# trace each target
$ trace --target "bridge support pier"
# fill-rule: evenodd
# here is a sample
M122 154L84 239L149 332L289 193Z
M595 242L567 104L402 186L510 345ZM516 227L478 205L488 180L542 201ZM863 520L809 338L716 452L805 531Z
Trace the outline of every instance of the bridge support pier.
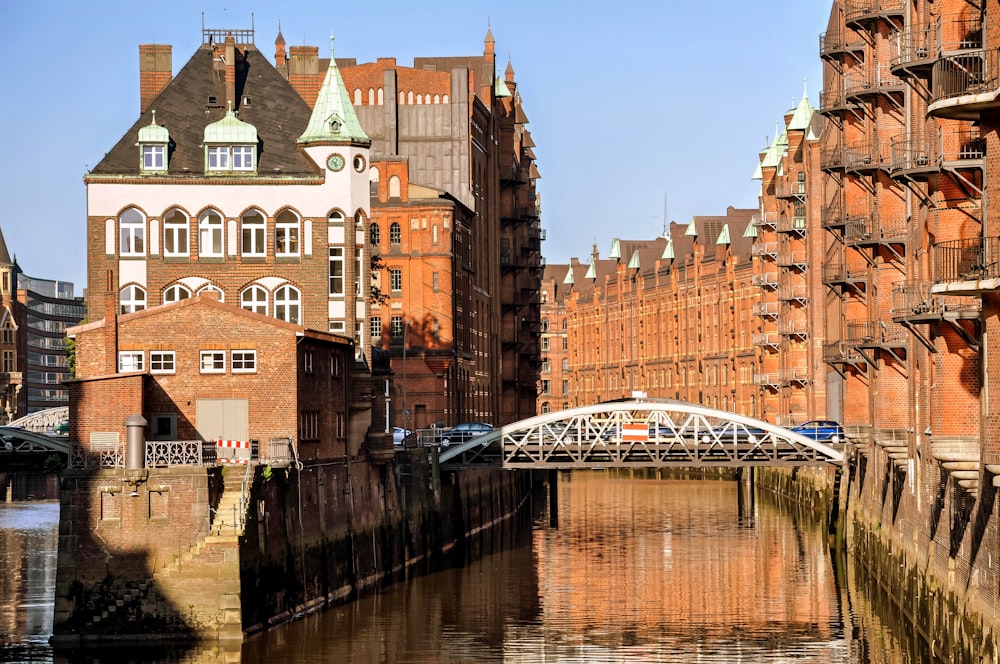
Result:
M747 466L739 469L738 474L739 478L738 487L738 515L740 526L750 528L754 526L755 503L754 470L753 466Z
M558 476L559 470L551 469L547 471L547 476L549 499L549 525L554 528L558 528Z

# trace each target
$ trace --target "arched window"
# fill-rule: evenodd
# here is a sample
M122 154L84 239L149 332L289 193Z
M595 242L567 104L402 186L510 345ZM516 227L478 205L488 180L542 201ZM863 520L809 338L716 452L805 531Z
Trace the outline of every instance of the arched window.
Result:
M250 210L241 217L241 254L245 257L264 257L266 253L266 223L263 215L258 210Z
M336 210L331 212L328 219L329 223L334 224L343 224L345 220L345 215L341 212Z
M163 222L164 242L163 240L164 256L187 256L189 252L189 221L187 215L177 209L173 209L163 216Z
M383 105L384 101L384 92L382 88L377 89L377 103L379 106Z
M199 234L198 239L199 257L223 257L223 218L216 210L208 210L199 217Z
M401 225L397 222L392 222L390 226L390 244L400 244L401 240Z
M267 315L268 311L268 298L267 291L262 287L258 285L252 285L242 291L240 304L241 308L257 313Z
M277 289L274 296L274 317L295 324L301 324L301 297L299 291L288 284Z
M389 189L389 196L392 198L399 198L401 194L401 187L400 178L394 175L390 177L388 185Z
M544 334L545 333L549 332L550 328L550 323L548 318L543 318L541 322L541 330Z
M368 105L375 105L375 92L373 88L369 88L368 93Z
M360 88L354 89L354 96L353 103L356 107L362 105L362 92Z
M369 244L376 247L380 244L380 228L378 223L373 222L369 228Z
M134 208L129 208L122 213L119 218L120 244L120 256L145 256L145 216Z
M120 291L119 300L119 314L127 314L146 309L146 294L145 290L138 286L132 285L124 288Z
M275 221L275 255L287 257L299 255L299 218L293 211L285 209L278 214Z
M216 286L210 284L202 287L197 291L197 295L201 295L207 293L217 293L218 301L220 302L224 302L224 293L221 289Z
M190 298L192 294L189 288L182 285L176 284L166 288L163 294L163 303L166 304L171 303Z

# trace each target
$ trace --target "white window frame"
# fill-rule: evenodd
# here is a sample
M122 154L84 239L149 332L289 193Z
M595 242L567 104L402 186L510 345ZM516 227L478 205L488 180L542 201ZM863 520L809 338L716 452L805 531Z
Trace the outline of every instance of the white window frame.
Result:
M275 257L298 257L300 253L301 240L300 227L300 221L297 215L289 210L284 210L277 215L275 222Z
M389 271L390 291L395 292L402 292L403 277L402 270L397 268L390 268Z
M245 257L266 257L266 229L267 225L265 216L257 210L252 210L244 214L241 219L241 255ZM259 217L259 221L254 220Z
M313 351L306 350L303 354L303 370L305 374L314 374L314 355Z
M332 297L342 297L345 295L344 290L344 279L345 275L344 256L344 251L343 247L329 247L329 266L328 295Z
M230 146L207 146L206 151L206 171L230 171Z
M382 335L382 321L381 316L376 315L370 317L370 336L374 339L380 339Z
M163 256L168 257L185 257L189 255L189 220L186 214L176 209L163 216ZM181 217L182 221L176 221L177 217Z
M230 365L232 374L257 373L257 355L256 350L243 349L231 350Z
M274 317L287 322L297 324L301 324L302 317L301 292L293 286L286 284L275 290L273 298L274 300ZM288 297L293 294L295 297Z
M236 145L232 147L232 171L253 171L255 168L254 147L250 145Z
M208 210L200 215L198 227L198 247L199 257L224 257L224 220L221 214L215 210Z
M180 284L174 284L164 290L163 297L163 304L167 304L181 301L182 300L192 298L192 293L190 289Z
M125 314L132 313L147 309L147 295L145 289L136 285L130 285L123 288L119 293L119 314Z
M151 351L149 355L150 374L176 374L176 355L175 351Z
M144 370L144 362L145 356L143 351L118 351L118 373L140 372Z
M129 208L120 215L118 220L120 245L119 250L120 256L145 256L146 250L146 219L144 215L134 208Z
M142 147L142 170L147 171L162 171L166 170L166 144L144 144Z
M257 284L253 284L242 291L240 297L240 305L243 309L268 316L269 310L268 294L266 289Z
M205 374L218 374L226 372L226 354L224 350L201 350L199 356L199 361L200 373Z

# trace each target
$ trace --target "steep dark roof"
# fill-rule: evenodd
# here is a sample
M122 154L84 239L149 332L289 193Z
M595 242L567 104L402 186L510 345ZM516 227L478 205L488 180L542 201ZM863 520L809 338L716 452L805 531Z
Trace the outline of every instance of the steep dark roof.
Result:
M221 119L227 111L224 73L215 69L211 47L202 45L198 50L94 169L92 175L139 175L138 130L152 122L151 111L156 110L156 124L165 126L170 133L169 176L186 177L204 174L204 153L202 145L206 125ZM315 176L319 170L297 148L296 141L308 124L311 110L295 90L254 46L246 46L245 68L237 73L236 94L239 119L253 125L259 134L259 149L258 176ZM208 104L210 95L218 100L215 104ZM241 103L247 96L252 100L249 105Z

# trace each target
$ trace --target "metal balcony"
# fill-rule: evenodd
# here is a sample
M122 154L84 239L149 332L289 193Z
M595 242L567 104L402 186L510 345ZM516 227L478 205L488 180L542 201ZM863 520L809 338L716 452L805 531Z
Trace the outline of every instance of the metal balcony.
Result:
M890 41L890 68L894 76L911 76L925 78L929 73L936 57L936 38L938 31L929 27L923 28L910 28L897 33Z
M906 346L907 336L905 328L897 322L880 320L873 321L867 320L853 320L847 322L846 327L845 343L863 348L902 348Z
M797 384L804 385L810 383L810 373L808 367L790 367L779 370L779 379L782 385L790 385Z
M906 240L907 225L905 215L901 214L893 215L881 215L877 209L867 214L847 217L845 224L844 237L847 244L853 246L866 246L904 244Z
M775 225L775 220L777 216L777 213L771 212L763 212L753 215L752 222L756 228L773 229Z
M752 345L759 347L768 347L774 349L780 348L780 337L778 334L770 333L758 333L752 335Z
M868 172L878 170L882 165L882 160L877 141L867 143L862 143L845 146L844 150L843 163L845 169L852 172Z
M778 300L784 302L796 302L803 304L808 303L808 289L806 284L792 284L794 285L784 286L778 290Z
M849 103L845 94L843 87L837 87L821 91L819 99L819 111L822 115L831 116L836 116L855 107L855 103Z
M844 78L844 92L847 103L879 94L902 93L904 87L903 80L892 74L888 66L883 65L871 74L861 72L849 74Z
M780 374L776 372L769 373L753 373L753 384L763 387L778 388L781 383Z
M839 204L833 204L822 208L820 218L822 227L827 229L843 227L846 220L843 207Z
M932 98L928 108L928 115L943 118L977 121L982 113L1000 108L998 97L998 89L1000 82L998 75L998 65L1000 61L997 50L975 49L940 58L934 63L932 71Z
M1000 289L1000 237L977 237L964 239L940 242L934 245L934 283L931 293L974 294Z
M825 148L821 151L820 160L820 166L823 171L832 171L843 170L845 165L845 152L843 144Z
M928 138L915 138L894 141L891 146L890 175L897 179L903 177L913 180L926 180L942 170L983 168L986 149L986 142L977 126L940 128L935 136Z
M762 273L752 275L752 285L769 290L773 290L777 288L778 282L778 276L776 271L769 271Z
M765 303L754 303L752 306L752 314L758 317L772 319L776 319L780 312L780 302L767 302Z
M823 283L830 286L837 285L854 285L867 283L868 279L868 265L863 261L834 261L824 265L823 270Z
M844 55L854 52L860 52L864 50L864 41L859 37L849 37L838 31L828 31L819 35L819 52L821 58L829 60L840 60Z
M893 321L913 324L928 323L948 319L975 319L980 316L981 302L978 298L932 294L930 282L904 281L894 285L892 291L892 303L890 312Z
M906 1L902 0L845 0L844 7L844 18L846 26L857 28L870 28L876 21L883 20L898 28L897 21L901 23L905 12Z
M779 181L775 189L775 196L780 199L786 199L801 200L805 198L806 194L806 182L798 181L786 180L788 181Z
M774 258L777 253L777 242L756 242L751 247L751 255L756 257L769 258Z
M844 342L834 342L823 345L823 361L828 364L835 365L841 364L848 365L859 365L867 362L857 348Z
M806 230L806 219L804 211L800 211L796 210L793 216L789 217L783 217L778 220L776 231L780 233L795 233L801 236L805 234Z
M778 335L785 337L792 337L801 339L805 339L808 335L807 328L807 320L791 320L779 322L778 331Z
M792 268L802 270L806 269L807 263L807 252L804 250L786 250L778 253L777 260L778 267Z

